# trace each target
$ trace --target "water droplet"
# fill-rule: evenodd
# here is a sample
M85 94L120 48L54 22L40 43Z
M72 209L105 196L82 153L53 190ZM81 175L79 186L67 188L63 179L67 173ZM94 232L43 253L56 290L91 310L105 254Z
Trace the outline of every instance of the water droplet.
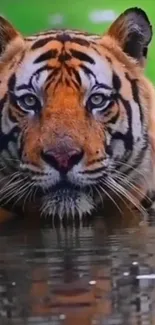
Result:
M123 275L125 276L129 276L129 272L124 272Z
M92 280L90 281L89 282L90 285L95 285L96 283L96 281L94 280Z
M85 275L82 273L80 273L79 276L81 278Z
M61 314L60 316L59 314L59 319L61 320L65 320L66 319L66 315L65 314Z
M136 261L132 262L132 265L136 265L140 264Z
M138 280L143 279L155 279L155 274L147 274L145 275L140 275L136 276L136 279L140 279Z

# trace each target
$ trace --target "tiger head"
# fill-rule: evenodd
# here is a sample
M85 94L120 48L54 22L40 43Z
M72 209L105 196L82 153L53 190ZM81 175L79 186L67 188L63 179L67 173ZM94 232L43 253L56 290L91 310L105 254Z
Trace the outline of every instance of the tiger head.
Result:
M129 196L132 180L136 181L138 185L141 181L143 172L147 173L150 169L150 147L148 139L149 115L151 85L143 74L148 46L152 37L152 29L146 14L140 9L132 7L119 16L104 35L93 35L72 30L51 30L25 38L18 32L4 18L0 18L0 133L1 199L7 202L11 200L15 203L19 201L23 204L29 200L39 205L41 213L48 215L82 215L90 212L103 200L105 195L110 196L114 191L120 195Z

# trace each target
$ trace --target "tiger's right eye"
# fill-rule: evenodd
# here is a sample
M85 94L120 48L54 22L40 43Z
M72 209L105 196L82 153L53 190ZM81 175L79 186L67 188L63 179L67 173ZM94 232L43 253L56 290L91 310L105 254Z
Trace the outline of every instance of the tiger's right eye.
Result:
M26 95L24 96L23 96L22 100L25 106L32 107L36 105L37 101L38 100L34 97L36 96L30 95Z
M18 97L18 103L21 107L22 108L25 110L30 111L28 110L38 111L41 107L40 101L38 99L35 95L31 94L24 94L26 95L22 95L19 99Z

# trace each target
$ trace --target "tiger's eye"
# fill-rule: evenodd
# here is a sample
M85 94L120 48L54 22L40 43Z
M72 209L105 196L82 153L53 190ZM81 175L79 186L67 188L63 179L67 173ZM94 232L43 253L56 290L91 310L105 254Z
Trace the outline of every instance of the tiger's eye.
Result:
M91 95L90 96L87 101L86 106L89 111L94 112L101 112L107 108L109 107L110 103L112 103L112 98L109 96L102 93L95 93Z
M23 110L28 113L32 112L32 111L36 113L39 113L41 110L42 106L40 101L37 96L32 93L25 93L27 94L23 94L21 97L17 98L17 103L20 107Z
M24 96L23 96L22 100L25 105L31 107L35 106L37 102L37 98L36 100L35 96L31 95L26 95Z
M92 106L96 107L101 105L104 104L105 100L105 99L104 95L100 94L93 94L95 95L91 95L89 99L89 103L90 102Z

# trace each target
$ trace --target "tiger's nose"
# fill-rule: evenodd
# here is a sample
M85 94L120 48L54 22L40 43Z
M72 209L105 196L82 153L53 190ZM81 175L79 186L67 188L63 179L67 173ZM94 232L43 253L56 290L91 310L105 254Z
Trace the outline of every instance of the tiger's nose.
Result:
M49 149L42 152L42 157L45 162L49 165L57 170L61 173L65 174L72 169L75 165L79 163L83 156L83 150L78 147L74 146L65 145L65 142L62 143L64 144L59 144L56 146L49 148Z

